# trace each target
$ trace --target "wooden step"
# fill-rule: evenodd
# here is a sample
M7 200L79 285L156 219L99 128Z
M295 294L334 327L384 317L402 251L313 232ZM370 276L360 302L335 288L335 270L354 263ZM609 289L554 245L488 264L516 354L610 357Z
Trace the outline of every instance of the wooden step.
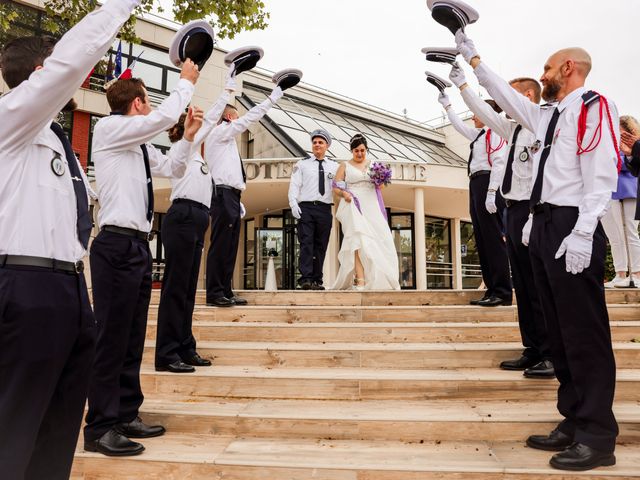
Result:
M226 400L195 402L186 396L183 400L160 399L146 400L142 408L142 415L146 422L162 424L173 433L204 434L243 437L263 437L371 440L432 441L521 441L531 434L551 431L561 419L553 401L533 402L436 400L432 401L384 401L366 400L357 402L308 400ZM615 403L615 414L620 426L619 443L640 442L640 405L635 401Z
M339 367L393 368L401 369L440 368L495 368L504 360L516 358L522 353L523 348L520 342L466 343L332 343L259 342L203 341L198 343L198 351L203 357L212 359L216 366L250 366L299 368L310 367L320 368ZM640 366L640 343L616 342L614 346L617 368L634 368ZM146 340L144 362L152 365L154 360L155 340Z
M436 479L531 480L547 479L572 480L587 478L606 480L625 478L638 478L640 474L640 447L620 445L616 451L617 465L582 473L560 472L551 468L548 464L551 453L528 449L520 442L439 442L409 443L394 441L378 441L232 438L168 433L166 436L144 440L146 450L141 456L117 459L78 450L71 477L75 480L102 480L106 479L131 480L199 480L210 479L245 480L428 480Z
M419 322L402 323L398 322L340 323L297 323L291 324L279 322L233 322L201 321L195 323L192 328L195 338L201 341L298 342L376 342L380 343L399 342L404 343L469 342L516 342L521 340L517 322ZM640 321L611 321L612 341L619 342L626 342L640 336ZM150 322L147 328L147 339L154 340L156 335L156 326L154 322Z
M157 372L149 365L143 365L141 372L141 382L145 393L148 397L174 395L181 397L190 396L196 399L216 397L221 398L310 399L335 400L423 400L432 399L525 400L533 397L541 399L555 399L558 384L555 379L525 379L520 372L512 372L493 369L408 370L403 369L339 368L282 368L215 366L197 369L195 373L185 374L176 374ZM640 369L619 369L617 375L616 400L637 400L640 383Z
M348 306L367 305L372 306L395 305L468 305L470 300L481 298L485 292L480 290L447 290L413 291L409 290L397 291L369 291L365 292L347 291L316 291L284 290L276 292L268 292L257 290L237 290L236 294L247 299L252 305L305 305ZM640 289L606 289L607 303L640 303ZM204 305L206 301L206 295L204 290L198 290L195 301L199 304ZM158 304L161 290L153 290L151 300L152 304Z

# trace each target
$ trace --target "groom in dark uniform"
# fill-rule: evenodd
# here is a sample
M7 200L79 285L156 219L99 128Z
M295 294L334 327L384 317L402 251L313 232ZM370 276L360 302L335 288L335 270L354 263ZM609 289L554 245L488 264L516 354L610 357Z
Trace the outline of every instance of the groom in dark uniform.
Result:
M312 150L313 155L297 162L292 173L288 196L292 214L298 220L297 229L300 251L299 267L301 275L298 286L304 290L324 290L323 281L323 265L331 231L333 216L331 206L333 205L332 182L338 167L337 162L324 158L332 140L330 135L325 129L318 129L311 133Z

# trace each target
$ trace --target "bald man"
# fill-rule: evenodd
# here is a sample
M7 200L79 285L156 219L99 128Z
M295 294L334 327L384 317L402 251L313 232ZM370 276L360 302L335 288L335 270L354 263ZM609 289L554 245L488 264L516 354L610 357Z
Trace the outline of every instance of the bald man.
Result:
M528 447L559 452L550 459L551 467L564 470L585 470L615 464L614 451L618 428L612 409L616 372L603 284L606 240L600 220L617 185L617 163L618 114L614 104L584 88L591 66L591 58L585 50L578 48L559 50L547 60L540 80L543 86L542 98L557 105L546 108L540 107L518 93L482 62L473 42L460 30L455 37L460 54L472 65L480 82L510 117L537 135L533 164L534 172L530 205L531 215L523 231L523 243L528 243L536 285L541 299L556 375L559 381L558 408L564 419L549 435L534 435L527 439ZM601 119L599 102L605 112ZM586 118L580 116L583 110L587 111Z

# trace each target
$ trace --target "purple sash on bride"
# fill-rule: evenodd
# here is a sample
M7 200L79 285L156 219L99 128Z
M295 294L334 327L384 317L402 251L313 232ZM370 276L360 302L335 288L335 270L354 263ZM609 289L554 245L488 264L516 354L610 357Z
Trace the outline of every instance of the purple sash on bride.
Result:
M350 194L359 212L362 214L360 203L358 198L349 190L345 181L337 181L333 180L332 185L333 188L337 188ZM387 214L380 188L379 187L375 187L379 207L384 218L387 219Z
M381 192L381 188L377 186L375 188L378 201L378 204L385 219L388 220L386 208L385 207L383 198Z

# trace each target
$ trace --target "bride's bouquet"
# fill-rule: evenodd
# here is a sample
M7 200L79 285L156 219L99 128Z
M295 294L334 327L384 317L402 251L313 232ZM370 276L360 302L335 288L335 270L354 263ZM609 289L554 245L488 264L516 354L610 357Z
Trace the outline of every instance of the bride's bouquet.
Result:
M378 189L382 186L385 186L391 183L392 172L390 166L390 165L379 162L375 162L370 165L368 173L371 182L375 185L376 189Z

